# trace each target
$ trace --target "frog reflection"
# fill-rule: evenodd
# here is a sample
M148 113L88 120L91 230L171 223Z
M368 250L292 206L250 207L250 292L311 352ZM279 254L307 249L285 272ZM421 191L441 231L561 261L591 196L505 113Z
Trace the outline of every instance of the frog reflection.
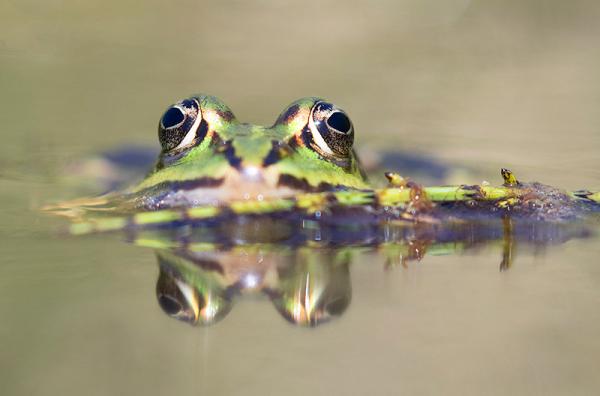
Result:
M159 275L156 286L156 293L159 305L166 314L176 319L193 324L212 324L224 318L231 309L233 288L227 288L217 272L216 273L209 267L202 267L210 261L199 261L195 263L166 251L158 251L157 256L159 267ZM198 264L198 268L193 267Z
M136 234L134 244L155 247L160 271L156 287L158 303L163 311L171 317L196 325L209 325L220 321L229 313L237 299L249 294L261 294L269 299L277 311L289 322L302 326L314 327L344 314L350 303L352 294L350 267L353 255L358 252L377 254L386 261L385 268L420 260L427 255L448 255L493 246L498 250L499 271L509 270L517 252L523 248L537 252L551 245L563 243L574 238L584 238L592 234L588 227L560 224L514 223L507 218L502 222L489 222L406 227L390 225L370 230L347 228L343 229L307 226L302 234L292 234L282 221L242 223L233 228L198 228L185 233L163 231L156 233Z
M315 326L343 314L350 304L352 292L349 266L351 259L349 251L339 251L327 250L318 252L306 249L298 251L289 264L278 269L278 283L276 288L267 288L265 291L280 314L291 323L309 326Z
M243 294L262 293L270 299L278 312L288 321L297 325L314 327L344 313L351 300L351 286L349 268L351 257L348 252L323 249L302 248L277 252L250 247L218 252L192 252L188 250L171 251L163 250L156 251L159 267L159 275L156 287L157 300L162 310L171 317L194 325L210 325L222 320L231 310L236 298Z

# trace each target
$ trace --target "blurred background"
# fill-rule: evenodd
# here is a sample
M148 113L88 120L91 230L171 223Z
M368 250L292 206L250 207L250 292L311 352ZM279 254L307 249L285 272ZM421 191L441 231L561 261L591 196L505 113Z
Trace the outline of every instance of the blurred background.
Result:
M434 0L281 2L275 1L216 1L136 2L7 0L0 5L0 81L3 99L4 146L11 162L22 160L25 153L43 158L51 153L74 154L135 142L156 143L156 122L167 105L192 93L205 92L221 97L245 122L270 124L286 104L302 96L321 95L347 109L357 127L359 147L372 146L431 153L440 158L486 166L496 179L498 166L508 166L526 178L541 178L550 183L575 188L579 180L572 181L574 171L583 181L598 178L600 84L597 71L600 65L599 30L600 5L594 1L579 0L568 2L551 0L505 1Z
M65 166L74 159L128 144L157 145L156 124L167 105L198 91L215 95L227 102L241 121L270 125L287 103L309 94L325 97L349 112L357 130L357 146L374 150L385 148L432 157L453 166L476 169L487 180L500 182L499 167L509 167L523 180L538 180L567 188L600 188L600 45L600 2L589 0L525 0L255 1L140 1L6 0L0 2L0 201L2 252L0 271L0 381L3 394L162 394L176 390L179 394L312 393L461 394L591 394L600 387L596 372L600 346L598 243L578 241L546 257L527 256L507 274L498 274L498 250L484 251L474 256L425 259L421 264L387 274L372 261L354 267L354 302L346 317L313 332L292 328L266 305L244 300L218 328L196 329L169 319L159 311L153 293L156 271L152 252L100 237L74 242L52 236L54 224L34 211L42 204L78 195L56 184Z

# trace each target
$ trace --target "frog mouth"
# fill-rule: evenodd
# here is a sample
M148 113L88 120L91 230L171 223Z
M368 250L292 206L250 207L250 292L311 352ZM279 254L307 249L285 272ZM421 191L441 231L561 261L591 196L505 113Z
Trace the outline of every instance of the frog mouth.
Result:
M192 207L204 205L221 206L237 201L248 201L252 200L259 201L282 198L289 198L307 191L303 189L290 186L281 186L280 181L280 173L275 169L248 165L237 168L231 168L221 177L214 177L206 176L198 179L168 182L143 190L136 192L132 198L135 200L141 198L141 206L154 209L164 209L176 207Z
M245 165L227 174L224 179L220 187L215 191L216 195L220 197L221 201L252 200L262 201L266 199L283 198L288 198L306 191L300 188L281 186L280 182L281 178L280 172L273 168L269 167L266 168L253 165Z

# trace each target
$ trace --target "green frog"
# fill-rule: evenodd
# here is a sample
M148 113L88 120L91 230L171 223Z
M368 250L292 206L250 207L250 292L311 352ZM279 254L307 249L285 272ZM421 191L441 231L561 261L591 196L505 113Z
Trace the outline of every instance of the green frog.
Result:
M230 202L292 197L301 192L332 191L338 189L364 189L369 187L353 149L354 128L347 114L335 105L316 98L301 99L288 106L271 127L256 126L239 122L228 107L215 97L199 96L183 100L169 108L160 119L158 135L162 150L153 171L139 184L129 191L126 202L134 207L153 210L180 207L196 207L202 205L219 205Z
M239 122L229 107L214 96L198 95L180 101L168 107L159 120L158 133L161 151L153 168L141 182L125 190L95 198L78 200L52 206L51 211L72 218L71 232L76 234L171 225L177 226L245 218L282 218L331 224L363 223L373 225L392 222L435 223L486 217L504 218L508 216L538 221L563 221L581 217L599 208L600 194L589 191L568 192L537 183L520 183L508 169L501 170L504 181L502 186L471 185L423 187L394 173L385 173L390 185L378 189L370 184L353 147L355 134L353 123L345 111L327 100L311 97L300 99L287 106L270 128Z
M298 100L286 107L270 128L240 122L223 102L212 96L198 95L180 101L168 107L157 124L161 150L152 168L140 182L120 191L53 205L47 209L70 218L73 235L123 230L131 243L155 249L159 267L156 295L161 309L170 316L194 324L209 325L226 317L238 295L257 292L266 296L285 319L301 326L314 326L342 315L351 301L350 262L354 253L375 251L385 256L386 268L420 259L425 255L451 254L486 244L500 244L502 251L500 271L510 268L516 240L537 247L590 235L588 228L575 226L574 221L587 217L599 209L600 195L589 191L568 192L538 183L521 183L512 172L502 169L503 185L422 186L395 173L385 173L389 185L375 186L367 177L354 149L355 128L347 112L327 100L311 97Z

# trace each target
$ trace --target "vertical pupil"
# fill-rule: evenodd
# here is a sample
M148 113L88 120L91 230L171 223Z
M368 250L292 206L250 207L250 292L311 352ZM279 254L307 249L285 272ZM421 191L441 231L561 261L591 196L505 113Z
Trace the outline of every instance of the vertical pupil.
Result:
M340 132L345 133L350 132L351 128L351 124L349 118L344 114L340 112L334 112L327 120L328 126L335 129Z
M176 126L183 122L185 117L182 111L178 108L172 107L164 114L161 122L163 127L166 129L168 129Z

